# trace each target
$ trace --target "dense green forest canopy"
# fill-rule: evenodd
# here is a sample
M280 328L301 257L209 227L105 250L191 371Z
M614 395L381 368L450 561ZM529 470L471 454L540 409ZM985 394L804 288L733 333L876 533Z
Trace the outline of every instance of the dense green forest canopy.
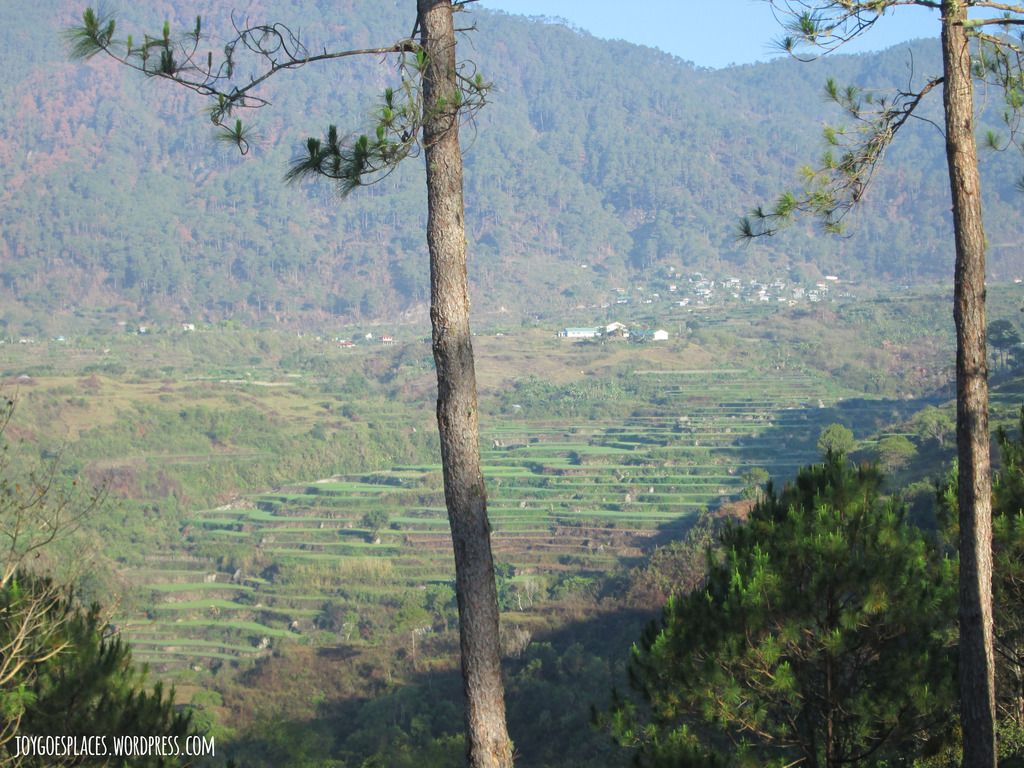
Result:
M938 130L924 121L914 125L879 176L862 215L873 226L851 226L849 239L822 239L807 227L747 249L734 239L737 217L794 182L794 168L813 160L822 125L842 118L820 96L826 78L883 89L914 83L939 69L937 46L925 40L878 54L836 57L809 67L786 61L708 71L653 49L599 39L558 25L474 8L465 48L494 87L489 102L467 134L467 218L476 311L482 317L600 304L619 290L697 271L765 280L797 267L802 273L903 284L945 278L953 264L948 217L923 213L949 210ZM199 102L161 82L143 82L101 60L85 68L68 62L59 31L78 20L82 7L67 0L43 0L37 15L15 14L0 32L3 49L16 52L0 90L0 292L8 334L67 326L76 311L116 306L112 313L155 321L238 318L257 323L388 320L425 317L426 283L422 237L425 215L416 163L343 201L320 186L287 188L280 179L304 139L328 123L364 130L376 94L395 77L390 64L373 61L319 65L300 77L280 76L267 93L274 103L254 116L259 142L246 158L215 142ZM385 44L410 33L410 7L404 2L277 0L248 7L252 20L279 20L300 29L311 47ZM993 153L984 159L992 277L1006 279L1024 269L1014 238L1019 226L1018 157ZM230 8L191 0L164 0L121 14L121 24L140 34L168 19L174 29L190 29L199 13L205 30L230 29Z

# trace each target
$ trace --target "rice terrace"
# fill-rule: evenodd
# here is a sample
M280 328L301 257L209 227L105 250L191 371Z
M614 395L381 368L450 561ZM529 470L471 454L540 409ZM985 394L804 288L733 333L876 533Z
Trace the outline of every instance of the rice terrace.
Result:
M1024 7L1019 0L716 0L712 3L528 3L523 0L265 0L239 8L187 0L81 8L74 0L41 0L0 26L6 73L0 86L0 768L185 768L624 768L628 765L965 768L1024 765L1024 261L1020 228L1022 123Z
M782 475L815 458L814 438L835 411L815 406L826 392L803 375L763 378L740 371L644 376L644 386L661 392L659 408L641 409L621 422L530 418L528 412L484 432L486 471L492 494L490 509L496 558L512 567L508 589L533 581L555 590L567 583L578 585L639 560L663 536L682 529L701 510L721 499L741 495L744 467L762 466ZM451 551L437 465L398 466L386 470L293 486L197 514L186 522L187 568L172 560L132 575L132 580L154 591L154 620L124 626L139 656L155 665L252 655L265 639L312 632L325 603L341 615L402 589L450 583ZM870 414L873 404L866 401L845 416L857 423ZM337 594L298 589L311 581L337 585ZM365 515L383 510L387 524L367 529ZM507 610L524 610L520 598L506 597Z

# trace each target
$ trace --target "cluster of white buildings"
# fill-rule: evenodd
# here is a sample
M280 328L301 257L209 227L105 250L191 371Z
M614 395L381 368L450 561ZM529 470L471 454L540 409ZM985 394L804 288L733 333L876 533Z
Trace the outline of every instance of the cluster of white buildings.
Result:
M630 332L627 326L619 322L613 322L605 326L589 327L567 327L558 333L560 338L577 339L611 338L626 339L632 337L638 339L648 339L652 341L666 341L669 337L668 332L662 329L638 334Z
M678 306L707 306L723 300L766 303L771 302L787 304L791 306L805 302L816 303L825 300L839 282L839 276L828 275L816 283L813 288L779 279L764 282L757 279L751 279L745 282L738 278L732 277L717 280L704 277L697 272L686 284L669 284L668 289Z
M335 338L334 340L340 348L350 349L358 346L355 341L348 339ZM396 343L395 336L388 334L384 334L379 337L379 343L385 346L394 346ZM372 333L366 333L362 340L366 344L373 344L375 338Z
M847 293L835 293L841 279L835 275L826 275L812 286L797 279L774 278L770 279L726 277L707 277L698 271L685 276L670 267L653 277L652 291L638 285L630 289L616 288L614 304L622 305L635 303L654 304L666 301L680 307L703 308L730 302L765 303L771 302L793 306L806 302L815 303L827 300L833 296L850 297ZM600 309L608 309L612 303L606 302L599 305Z

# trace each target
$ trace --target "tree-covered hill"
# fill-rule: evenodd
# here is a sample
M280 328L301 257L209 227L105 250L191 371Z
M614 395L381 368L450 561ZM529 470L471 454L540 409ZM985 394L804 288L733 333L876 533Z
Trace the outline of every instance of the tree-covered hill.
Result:
M822 99L824 79L890 88L921 80L939 69L937 46L924 41L879 54L836 57L808 66L791 61L707 71L649 48L600 40L557 24L475 9L465 20L477 26L459 45L494 85L489 103L466 132L466 197L475 311L482 317L533 313L609 301L615 289L650 284L673 269L768 278L795 267L803 274L906 283L948 278L953 265L948 195L940 131L922 120L909 128L844 239L821 238L806 224L769 241L744 247L734 239L737 217L797 182L797 168L821 154L821 126L843 118ZM6 335L59 331L82 318L158 322L235 318L252 323L322 324L422 316L427 296L422 165L415 161L384 181L342 200L325 186L286 187L281 180L289 158L330 123L359 132L383 87L395 79L393 67L373 59L315 66L274 77L267 92L274 104L251 116L261 140L247 157L214 141L202 101L161 81L147 81L98 58L86 65L68 62L59 31L78 20L84 7L76 0L38 0L31 13L11 14L0 31L7 75L0 84L0 319ZM253 0L236 19L279 20L300 30L312 49L388 44L412 31L413 5L406 0ZM984 159L992 277L1024 274L1024 257L1017 244L1020 227L1019 155L994 153ZM155 31L166 17L176 29L192 28L197 12L213 36L230 28L230 6L196 0L117 5L120 33Z

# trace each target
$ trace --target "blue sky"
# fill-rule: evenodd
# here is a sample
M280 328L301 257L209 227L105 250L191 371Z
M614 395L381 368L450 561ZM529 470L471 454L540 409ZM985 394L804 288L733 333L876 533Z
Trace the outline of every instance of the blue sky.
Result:
M702 66L717 67L767 60L773 55L771 41L779 35L780 29L766 0L593 0L479 0L480 6L518 14L562 17L598 37L624 40L661 49ZM938 13L927 9L906 7L895 10L876 24L857 45L844 48L848 52L883 49L909 39L938 35Z

